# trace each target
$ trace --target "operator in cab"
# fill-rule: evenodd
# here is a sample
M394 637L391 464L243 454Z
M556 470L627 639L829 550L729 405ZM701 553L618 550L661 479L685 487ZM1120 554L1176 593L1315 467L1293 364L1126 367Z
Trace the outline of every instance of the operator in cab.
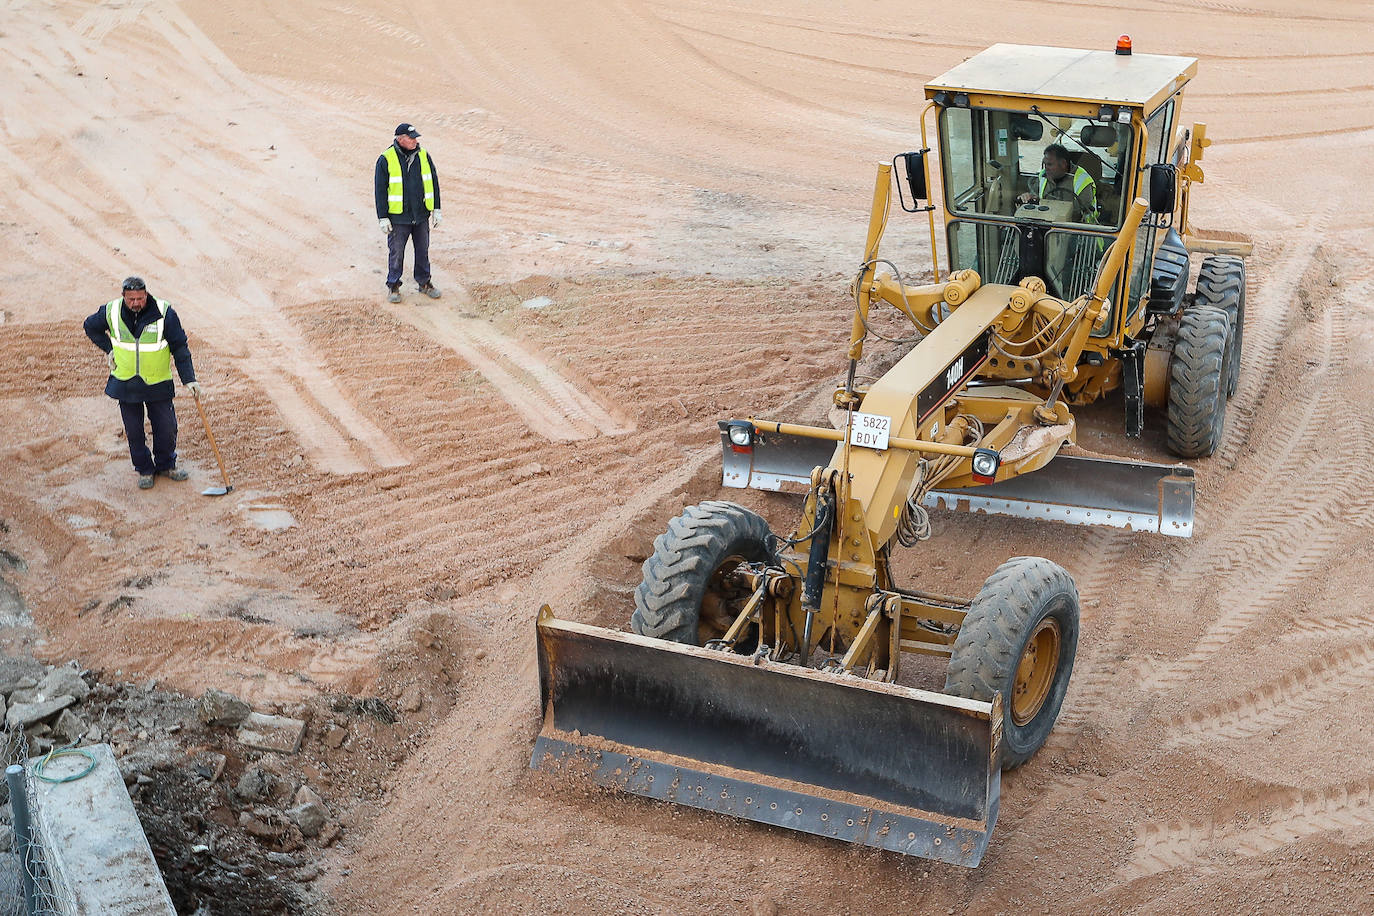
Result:
M1019 204L1035 203L1041 200L1054 200L1072 203L1068 221L1095 224L1099 222L1095 184L1086 170L1073 164L1065 147L1059 144L1051 144L1045 148L1040 172L1029 180L1029 190L1018 196Z

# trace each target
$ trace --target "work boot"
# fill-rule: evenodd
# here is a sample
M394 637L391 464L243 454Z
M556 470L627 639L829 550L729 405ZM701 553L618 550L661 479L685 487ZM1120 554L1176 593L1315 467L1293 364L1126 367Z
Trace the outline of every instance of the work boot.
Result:
M166 477L174 481L184 481L188 479L189 473L178 467L174 467L160 472Z
M419 287L420 291L432 299L437 299L441 297L441 292L431 283L425 283Z
M139 475L138 487L145 490L153 488L156 478L154 474Z
M388 286L389 292L387 298L388 302L393 303L397 303L401 302L400 283Z

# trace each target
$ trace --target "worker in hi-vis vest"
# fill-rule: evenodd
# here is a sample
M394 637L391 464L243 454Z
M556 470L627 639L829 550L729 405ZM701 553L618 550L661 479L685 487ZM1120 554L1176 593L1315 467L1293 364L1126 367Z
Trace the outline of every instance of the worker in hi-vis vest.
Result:
M133 275L122 283L122 297L111 300L86 319L83 328L90 340L107 355L110 373L104 393L119 402L129 450L140 489L152 489L159 474L177 482L187 480L188 473L177 466L177 423L173 402L175 388L172 377L173 364L184 387L197 397L200 392L186 335L177 315L166 301L159 301L148 293L144 279ZM150 453L144 428L145 414L152 431L153 446Z
M1018 199L1021 203L1029 203L1041 200L1054 200L1072 202L1070 221L1084 223L1098 223L1098 211L1095 184L1087 171L1080 166L1073 165L1066 148L1059 144L1051 144L1044 149L1041 171L1028 180L1029 190L1020 195Z
M442 293L433 285L429 252L430 228L441 225L439 178L432 157L418 143L419 134L410 123L401 123L396 128L393 144L378 157L374 178L374 193L379 226L388 239L388 269L386 281L389 302L401 302L400 288L407 240L412 241L414 250L414 278L421 292L432 298L438 299Z

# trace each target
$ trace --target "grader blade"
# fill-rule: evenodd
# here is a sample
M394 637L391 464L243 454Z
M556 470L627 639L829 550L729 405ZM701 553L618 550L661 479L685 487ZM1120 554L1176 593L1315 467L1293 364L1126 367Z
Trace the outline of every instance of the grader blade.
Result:
M752 446L744 449L734 446L729 437L729 421L719 421L723 458L723 486L771 491L806 491L814 466L827 466L836 450L836 442L781 433L755 433Z
M584 774L600 784L644 796L846 841L971 867L980 862L997 816L1000 791L999 741L1002 716L1000 696L986 703L670 642L555 619L546 606L537 623L539 665L544 721L531 758L531 768Z
M1195 481L1193 469L1183 464L1172 465L1059 454L1039 470L992 484L951 490L933 490L924 501L927 507L1057 521L1072 524L1109 526L1187 538L1193 534ZM737 488L804 491L809 484L811 469L831 463L837 444L827 440L777 433L760 433L746 452L732 446L725 421L720 423L723 446L723 486Z
M932 491L925 501L927 506L1064 522L1072 524L1109 526L1187 538L1193 534L1194 496L1194 471L1189 466L1060 455L1039 470L996 483L970 488Z

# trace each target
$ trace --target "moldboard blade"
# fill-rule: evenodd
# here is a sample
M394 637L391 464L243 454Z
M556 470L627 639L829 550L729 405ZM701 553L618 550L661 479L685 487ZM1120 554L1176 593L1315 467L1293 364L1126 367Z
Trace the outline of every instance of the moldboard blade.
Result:
M544 723L530 763L533 768L584 773L596 782L636 794L847 841L972 867L980 861L997 816L1000 788L998 749L1001 718L1000 697L990 704L767 661L558 620L543 611L537 626Z

